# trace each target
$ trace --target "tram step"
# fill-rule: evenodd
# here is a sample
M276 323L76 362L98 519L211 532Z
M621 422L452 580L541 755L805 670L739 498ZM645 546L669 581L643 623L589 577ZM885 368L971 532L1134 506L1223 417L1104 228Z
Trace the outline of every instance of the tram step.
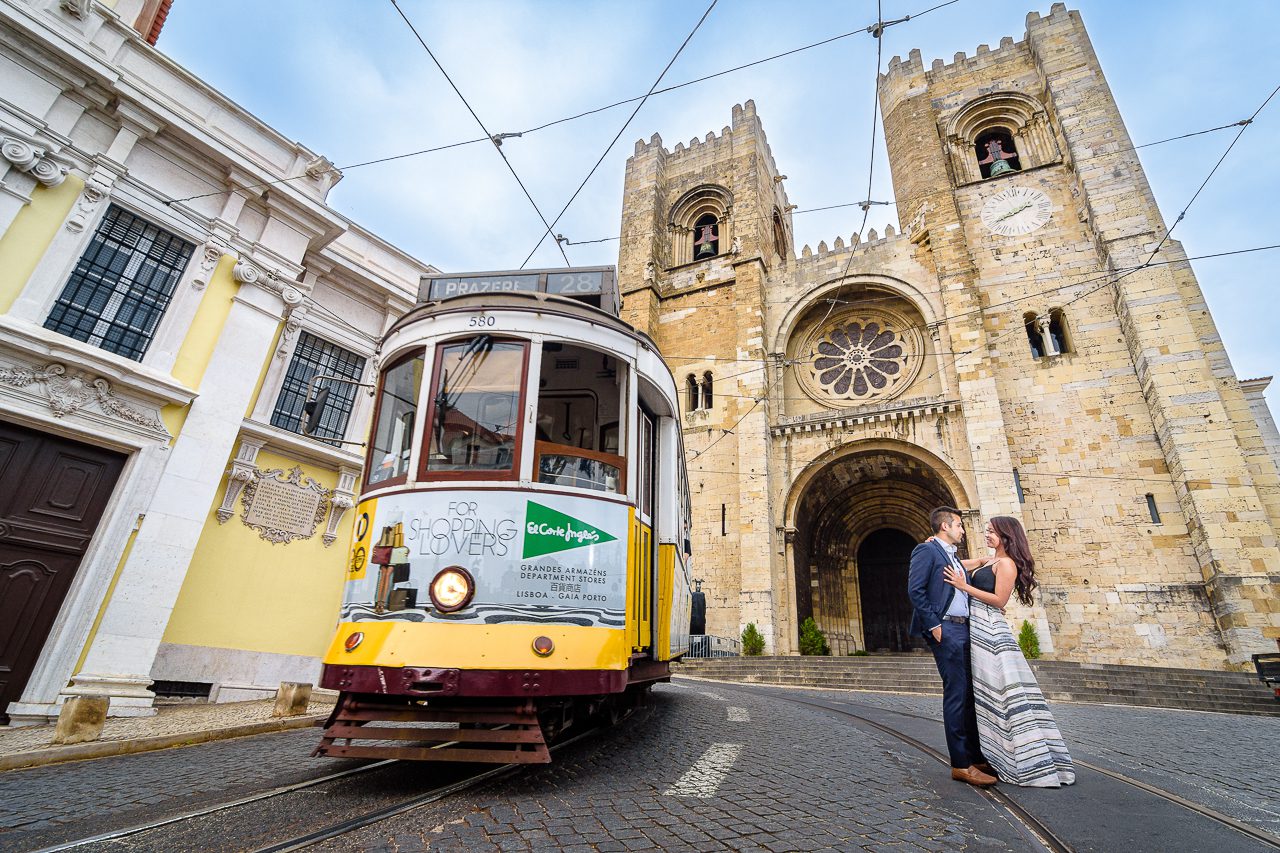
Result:
M524 751L501 749L405 747L342 745L327 746L323 754L329 757L339 757L418 760L423 761L443 761L465 763L495 763L502 764L525 763L550 763L550 754L545 745L540 743L535 749Z
M370 726L355 726L339 723L328 727L324 736L337 739L390 740L408 740L430 742L543 743L544 739L540 729L514 728L506 729L434 728L409 727L395 728Z

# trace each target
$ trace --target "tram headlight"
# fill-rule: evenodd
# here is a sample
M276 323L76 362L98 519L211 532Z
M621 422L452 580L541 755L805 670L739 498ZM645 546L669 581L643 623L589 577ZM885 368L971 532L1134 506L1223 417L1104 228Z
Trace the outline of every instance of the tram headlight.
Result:
M466 606L474 595L475 587L474 580L468 571L460 566L450 566L440 571L431 582L429 592L433 604L438 611L445 613L454 612Z

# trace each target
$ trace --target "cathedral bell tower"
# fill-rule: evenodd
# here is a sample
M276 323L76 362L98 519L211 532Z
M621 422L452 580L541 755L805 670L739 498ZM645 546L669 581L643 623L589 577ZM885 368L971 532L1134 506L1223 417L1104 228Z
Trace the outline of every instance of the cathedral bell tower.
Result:
M1280 625L1261 603L1280 571L1275 534L1280 515L1278 477L1181 245L1171 238L1078 12L1056 2L1048 15L1028 14L1025 37L924 67L919 50L891 61L879 88L887 145L900 218L916 243L928 246L944 298L976 473L984 508L1009 492L1000 472L1020 471L1020 511L1041 569L1045 601L1058 650L1104 659L1120 646L1137 643L1187 665L1218 665L1215 645L1232 665L1244 665L1252 652L1273 651Z
M763 338L765 297L770 276L793 257L790 206L753 101L732 107L732 125L668 150L658 135L638 143L627 164L618 266L625 320L655 338L682 388L682 422L692 484L695 576L716 579L708 585L708 633L735 636L751 621L769 638L774 612L769 550L772 532L762 463L768 452L767 356ZM755 482L740 483L734 472L740 469L761 472Z

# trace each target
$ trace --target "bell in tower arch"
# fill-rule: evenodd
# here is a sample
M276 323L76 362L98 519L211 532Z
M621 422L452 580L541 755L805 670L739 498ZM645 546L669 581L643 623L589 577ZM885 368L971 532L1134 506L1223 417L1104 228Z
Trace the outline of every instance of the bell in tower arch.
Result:
M1016 151L1008 152L1004 151L1004 142L998 136L988 139L983 146L986 152L986 156L978 161L979 166L989 166L987 177L989 178L1019 170Z
M694 256L695 260L713 257L718 254L718 228L715 222L707 224L701 224L697 226L698 235L694 244Z

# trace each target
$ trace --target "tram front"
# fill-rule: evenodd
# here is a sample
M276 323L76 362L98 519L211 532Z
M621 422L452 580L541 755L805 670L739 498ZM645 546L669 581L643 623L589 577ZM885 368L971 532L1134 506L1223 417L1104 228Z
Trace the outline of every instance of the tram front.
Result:
M669 676L668 662L687 642L689 584L682 549L688 517L673 379L650 341L617 318L612 268L428 278L420 304L392 327L386 338L339 628L325 659L321 685L343 692L318 752L330 755L389 755L385 747L336 740L408 737L370 722L456 722L448 744L395 747L397 757L458 760L547 761L545 741L583 712L617 711L638 688Z

